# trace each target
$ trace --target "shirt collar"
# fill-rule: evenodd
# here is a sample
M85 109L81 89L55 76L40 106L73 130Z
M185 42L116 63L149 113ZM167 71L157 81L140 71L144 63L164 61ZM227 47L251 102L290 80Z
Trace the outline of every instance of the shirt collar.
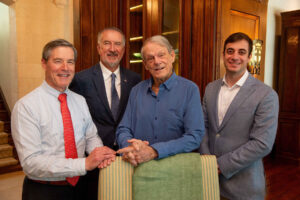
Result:
M174 84L177 77L176 73L174 72L173 72L170 78L165 81L165 82L160 85L160 87L164 86L167 90L171 90L171 89ZM152 77L151 77L148 84L148 89L151 91L152 86L154 81Z
M112 72L104 66L102 62L100 60L100 65L102 72L104 81L105 80L106 80L111 77ZM120 68L118 65L118 68L113 72L116 76L117 80L120 76Z
M231 87L233 87L237 86L242 87L248 77L249 73L247 70L246 70L242 77ZM223 77L222 85L226 84L228 87L227 81L226 83L225 74Z
M70 90L68 88L63 92L61 92L52 87L44 80L42 84L42 88L48 93L52 95L57 98L58 98L58 96L62 93L66 93L68 95L70 94Z

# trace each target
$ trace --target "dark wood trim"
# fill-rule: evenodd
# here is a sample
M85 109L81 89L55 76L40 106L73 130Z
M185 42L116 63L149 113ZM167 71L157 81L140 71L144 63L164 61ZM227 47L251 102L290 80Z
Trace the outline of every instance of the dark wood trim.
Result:
M215 26L215 30L216 30L214 34L215 41L214 50L215 57L214 58L214 67L215 65L214 73L212 79L215 80L220 78L220 60L223 54L221 53L222 47L223 49L222 42L222 34L221 30L222 24L222 5L221 1L223 0L216 0L216 5L214 13L215 13L215 22L214 20Z
M216 72L215 62L215 53L216 49L214 48L216 44L216 24L216 7L218 6L218 2L215 0L193 1L192 10L192 43L191 56L192 60L191 67L188 72L189 74L188 78L195 82L199 87L201 95L203 96L206 85L210 82L214 80Z
M81 52L80 48L81 40L80 16L80 0L74 0L73 3L73 19L74 37L74 45L77 50L77 55L76 68L76 72L79 71L81 71Z
M180 27L180 55L179 59L181 76L182 76L189 79L190 78L190 74L192 59L191 55L192 37L192 15L193 17L192 9L192 5L193 1L191 0L181 0L180 19L181 20Z

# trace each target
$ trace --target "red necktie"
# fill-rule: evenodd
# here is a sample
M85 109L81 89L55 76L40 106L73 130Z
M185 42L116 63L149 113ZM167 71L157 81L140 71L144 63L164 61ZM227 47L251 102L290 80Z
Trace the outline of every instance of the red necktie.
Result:
M67 95L64 93L63 93L59 95L58 99L61 103L61 112L63 121L64 131L64 135L65 153L65 157L68 158L78 158L78 156L75 142L74 131L72 123L72 121L69 109L68 110L67 99ZM74 177L68 177L66 178L69 183L73 186L74 186L77 184L79 177L80 176L76 176Z

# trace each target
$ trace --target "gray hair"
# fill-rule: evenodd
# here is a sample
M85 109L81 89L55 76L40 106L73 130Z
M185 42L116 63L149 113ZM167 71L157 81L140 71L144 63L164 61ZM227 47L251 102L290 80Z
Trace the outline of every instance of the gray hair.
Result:
M115 27L108 27L106 28L105 28L98 33L97 38L97 43L100 44L102 36L102 34L106 31L115 31L121 34L122 36L122 43L125 47L125 43L126 41L124 33L119 28Z
M52 50L58 47L69 47L73 50L74 54L74 59L76 62L77 58L77 51L73 45L69 42L67 40L61 39L57 39L49 42L44 46L42 54L42 59L46 61L48 61L49 58L51 54Z
M149 43L155 43L161 46L166 47L169 53L171 53L173 50L173 48L169 41L168 42L167 38L161 35L156 35L154 36L153 36L145 40L141 49L141 56L143 60L144 58L144 54L143 56L144 51L144 47Z

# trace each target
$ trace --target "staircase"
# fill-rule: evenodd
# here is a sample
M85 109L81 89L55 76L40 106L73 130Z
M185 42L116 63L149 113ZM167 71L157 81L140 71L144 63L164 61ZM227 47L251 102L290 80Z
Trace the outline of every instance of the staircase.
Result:
M21 170L21 167L18 161L16 150L10 133L10 114L7 108L8 108L4 99L3 96L1 89L0 90L0 174L6 173L9 172Z

